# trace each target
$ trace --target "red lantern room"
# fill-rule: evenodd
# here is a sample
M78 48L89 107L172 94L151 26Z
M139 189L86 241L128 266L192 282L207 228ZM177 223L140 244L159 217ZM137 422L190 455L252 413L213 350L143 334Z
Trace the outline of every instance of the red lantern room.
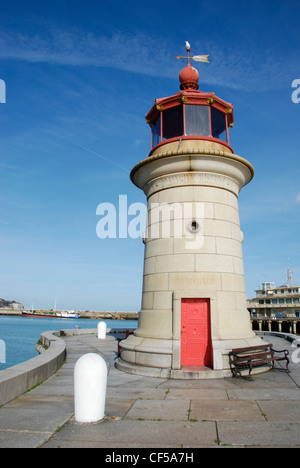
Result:
M233 127L233 105L224 101L212 92L206 93L198 90L199 73L190 63L189 50L189 45L187 42L188 62L186 67L181 70L179 77L181 91L172 96L164 98L156 99L154 105L145 117L151 127L152 133L151 150L150 154L160 146L168 143L185 140L204 140L217 143L224 145L233 153L232 149L229 145L229 127ZM194 56L193 60L207 62L206 56Z

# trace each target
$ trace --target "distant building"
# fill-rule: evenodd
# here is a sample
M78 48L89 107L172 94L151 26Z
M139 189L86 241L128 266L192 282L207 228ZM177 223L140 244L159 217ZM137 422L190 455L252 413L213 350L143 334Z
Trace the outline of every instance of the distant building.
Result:
M247 306L248 310L252 316L278 318L299 318L300 314L300 286L292 285L292 284L275 287L275 283L269 282L265 282L260 289L256 290L256 297L252 299L247 300Z
M12 309L16 310L20 310L24 308L24 307L21 303L14 301L10 301L0 298L0 308Z

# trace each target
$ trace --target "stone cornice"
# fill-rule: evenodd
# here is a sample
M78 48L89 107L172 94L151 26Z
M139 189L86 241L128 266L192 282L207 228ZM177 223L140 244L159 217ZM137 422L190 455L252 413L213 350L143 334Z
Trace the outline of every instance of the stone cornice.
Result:
M188 149L173 151L168 151L154 154L142 160L134 166L130 173L130 177L133 182L133 177L136 171L143 166L147 165L149 162L157 160L174 156L186 156L191 157L204 155L202 156L210 155L215 156L219 156L233 160L243 164L249 169L251 173L251 180L254 175L254 169L250 162L243 158L235 154L228 152L223 151L204 148L186 148Z
M231 191L237 195L242 187L251 181L254 174L254 170L251 164L245 159L235 154L216 149L206 148L186 148L182 150L171 150L154 154L136 164L132 170L130 176L133 183L144 191L147 196L161 190L175 186L196 185L213 186Z

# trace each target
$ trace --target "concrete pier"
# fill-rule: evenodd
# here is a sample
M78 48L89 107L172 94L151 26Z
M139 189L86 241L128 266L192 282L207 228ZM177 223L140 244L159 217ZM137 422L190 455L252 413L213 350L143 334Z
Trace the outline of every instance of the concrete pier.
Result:
M119 449L149 448L154 453L156 448L177 448L186 449L208 447L300 447L300 364L291 363L291 375L281 371L274 371L254 376L253 383L243 379L184 380L153 378L123 373L114 367L118 346L117 335L108 335L106 340L98 340L96 332L87 335L81 334L63 337L67 350L66 361L56 373L42 384L0 408L0 448L34 447L53 448L81 447L85 448L100 447L108 449L113 448L116 454ZM74 416L73 372L75 364L79 357L89 352L98 353L104 357L109 368L105 414L105 418L97 423L85 424L76 422ZM282 338L267 334L262 338L279 349L285 348L290 349L290 354L300 353L291 343Z

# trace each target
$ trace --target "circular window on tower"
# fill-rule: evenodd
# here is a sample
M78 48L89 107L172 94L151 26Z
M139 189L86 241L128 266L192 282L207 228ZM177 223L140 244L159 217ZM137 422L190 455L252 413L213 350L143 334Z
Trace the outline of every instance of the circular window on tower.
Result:
M191 220L187 225L187 229L190 233L195 234L196 234L200 231L201 227L199 223L195 220Z

